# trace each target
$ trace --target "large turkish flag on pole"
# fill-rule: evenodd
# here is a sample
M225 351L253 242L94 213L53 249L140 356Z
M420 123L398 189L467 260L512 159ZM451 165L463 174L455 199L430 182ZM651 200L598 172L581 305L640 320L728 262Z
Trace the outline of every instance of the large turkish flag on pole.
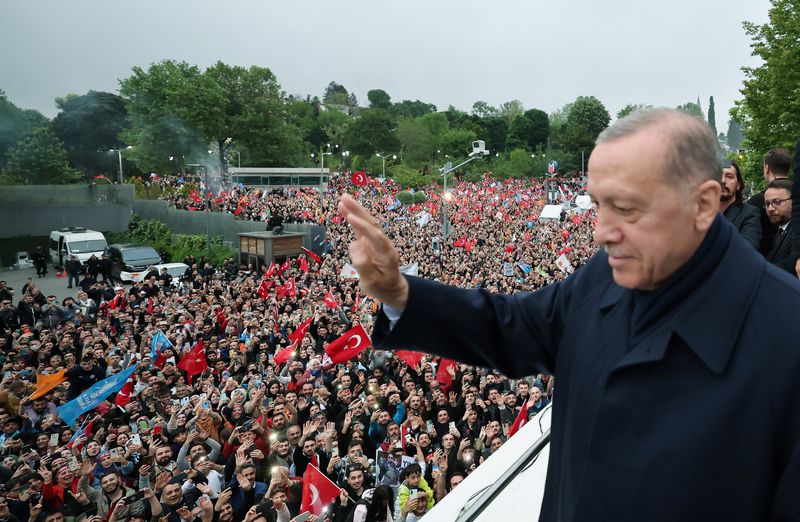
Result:
M359 324L345 333L344 335L330 343L325 348L325 352L331 359L334 364L340 364L355 357L358 353L371 346L371 341L363 326Z
M335 500L340 494L341 489L316 468L313 464L309 464L304 475L303 480L302 500L300 510L301 513L310 512L318 516L322 515L324 508Z

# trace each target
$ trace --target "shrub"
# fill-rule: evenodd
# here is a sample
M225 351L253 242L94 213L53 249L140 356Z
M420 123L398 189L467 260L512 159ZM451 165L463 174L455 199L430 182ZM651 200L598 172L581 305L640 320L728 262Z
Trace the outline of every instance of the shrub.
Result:
M417 204L423 203L427 201L427 196L425 192L423 191L418 191L412 194L414 203Z
M397 199L404 205L409 205L413 203L414 199L414 195L407 191L402 191L397 194Z

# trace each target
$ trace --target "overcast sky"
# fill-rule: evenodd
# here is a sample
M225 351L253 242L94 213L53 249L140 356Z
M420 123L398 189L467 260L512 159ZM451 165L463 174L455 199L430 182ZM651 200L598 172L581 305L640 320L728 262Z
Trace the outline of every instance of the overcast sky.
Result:
M19 107L36 109L51 117L56 114L53 98L70 93L82 94L91 89L118 92L118 80L129 76L132 65L144 66L163 59L183 60L204 67L218 60L231 64L271 67L286 93L320 95L332 79L356 94L360 104L366 105L366 92L374 87L386 90L394 101L419 99L445 110L450 103L468 112L477 99L496 105L517 98L528 108L539 108L549 113L582 95L595 95L613 115L629 102L671 107L700 98L706 112L710 95L715 97L718 128L724 132L728 109L739 96L743 66L757 63L750 53L750 41L742 29L742 21L766 22L769 0L500 0L483 2L471 0L407 0L401 3L378 0L290 0L282 2L263 0L140 0L133 2L106 0L5 0L0 29L0 88Z

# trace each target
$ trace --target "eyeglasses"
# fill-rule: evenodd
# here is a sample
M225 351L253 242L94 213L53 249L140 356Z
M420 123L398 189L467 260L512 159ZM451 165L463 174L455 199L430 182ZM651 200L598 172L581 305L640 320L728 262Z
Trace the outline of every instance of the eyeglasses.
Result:
M786 201L791 200L791 198L787 198L783 199L777 199L770 201L765 201L765 208L775 207L776 208L780 207L782 203Z

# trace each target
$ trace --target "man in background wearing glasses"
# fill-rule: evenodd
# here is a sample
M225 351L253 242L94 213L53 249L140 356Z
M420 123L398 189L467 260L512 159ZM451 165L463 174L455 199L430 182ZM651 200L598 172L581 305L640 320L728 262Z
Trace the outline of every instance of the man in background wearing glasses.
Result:
M783 178L770 182L765 192L764 200L766 213L772 225L777 228L772 242L772 246L766 257L768 261L787 271L795 276L795 258L792 253L792 242L790 220L792 212L792 204L791 193L793 184L791 180Z
M763 158L763 175L767 185L777 179L784 179L788 178L792 159L789 150L782 148L776 148L768 151ZM762 191L749 198L746 203L764 211L761 215L762 236L760 252L766 256L770 253L776 232L776 228L771 222L766 213L765 203L765 191Z

